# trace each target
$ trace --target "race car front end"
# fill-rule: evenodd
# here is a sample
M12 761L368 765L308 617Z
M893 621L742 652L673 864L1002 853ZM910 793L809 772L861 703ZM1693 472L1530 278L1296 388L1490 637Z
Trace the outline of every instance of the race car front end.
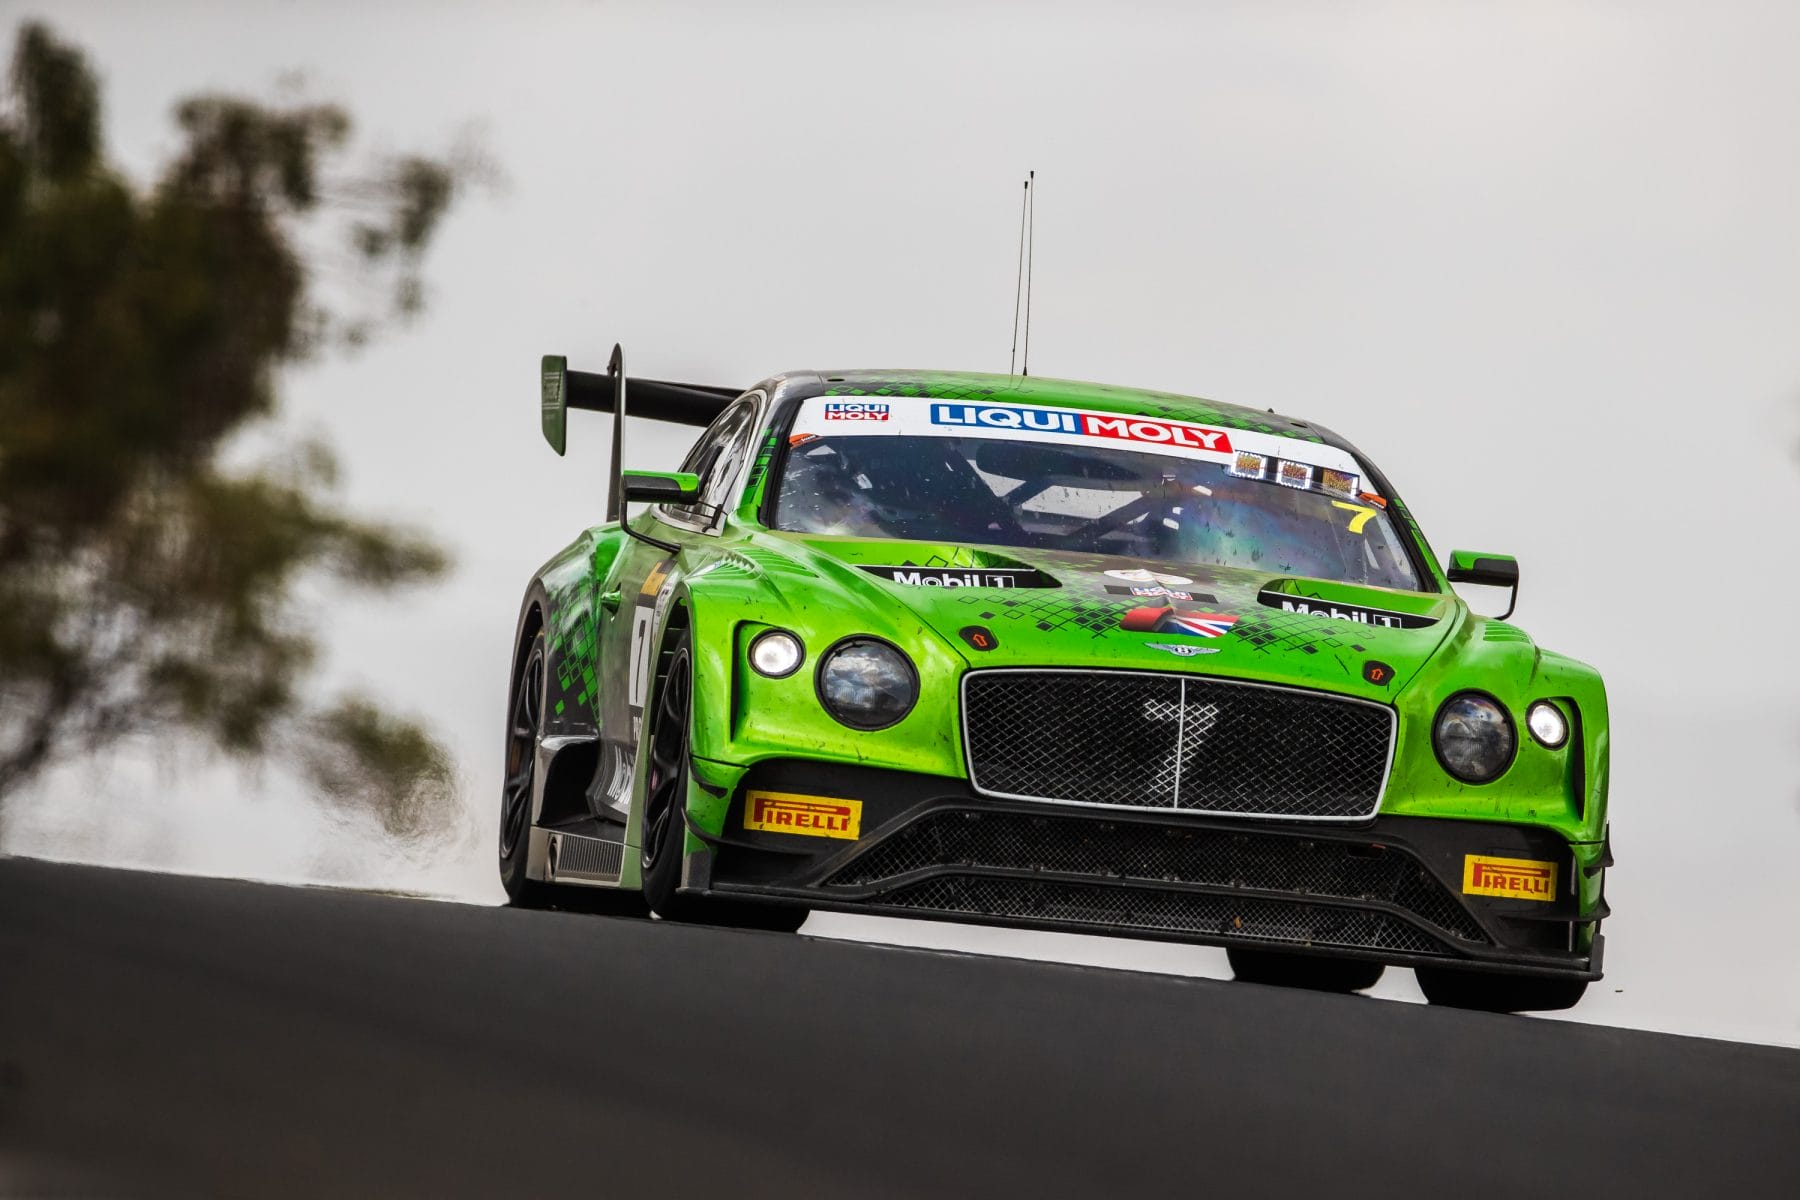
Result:
M1043 654L1041 663L986 666L1000 650L953 652L949 638L915 629L908 660L920 664L915 714L886 728L854 731L827 714L817 694L822 662L781 680L760 676L746 656L761 624L740 633L732 680L734 722L693 759L686 891L831 909L1261 949L1405 965L1584 980L1600 977L1606 752L1604 695L1586 667L1539 652L1504 627L1457 610L1442 648L1415 663L1401 652L1402 631L1359 632L1353 644L1401 664L1397 680L1310 686L1237 677L1178 658L1157 670L1114 649L1119 665L1091 666L1094 654ZM1458 778L1482 766L1467 746L1470 697L1488 697L1504 717L1507 742L1489 780ZM812 643L832 646L851 637L830 621ZM1560 738L1547 719L1530 720L1536 704L1551 704L1562 721ZM1236 635L1251 647L1254 627Z

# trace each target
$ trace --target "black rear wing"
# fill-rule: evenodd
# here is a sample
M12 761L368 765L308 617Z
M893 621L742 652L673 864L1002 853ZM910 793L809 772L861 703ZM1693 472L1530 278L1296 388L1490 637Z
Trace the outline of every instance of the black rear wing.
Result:
M608 520L623 519L624 416L640 417L705 428L742 394L740 389L653 380L625 375L622 347L615 345L605 374L569 370L565 356L547 355L541 359L540 402L542 433L557 454L565 454L568 409L615 414L611 470L612 489L608 507Z
M629 376L631 415L705 428L742 393L741 389L655 380ZM567 371L568 407L587 411L610 412L614 411L614 389L609 375L577 371Z
M541 414L544 437L560 456L566 449L566 409L616 413L620 388L615 382L616 372L596 373L568 369L565 356L545 355L541 363ZM629 388L629 415L705 428L741 393L741 389L628 377L619 380Z

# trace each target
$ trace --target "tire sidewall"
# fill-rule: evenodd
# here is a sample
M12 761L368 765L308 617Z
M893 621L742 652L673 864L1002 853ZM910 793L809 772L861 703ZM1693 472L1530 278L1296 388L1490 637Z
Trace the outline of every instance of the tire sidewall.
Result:
M643 754L645 813L644 829L640 840L648 840L650 748L661 731L663 695L676 670L688 671L688 711L684 714L679 759L679 781L671 812L661 831L653 862L643 870L642 884L644 897L653 911L664 916L675 916L681 904L678 896L686 841L686 801L689 784L688 771L689 737L696 698L693 686L691 645L689 635L684 632L674 645L670 677L659 681L648 707L653 719L646 729Z
M530 807L532 802L528 796L525 826L510 853L499 857L499 871L502 886L512 902L521 902L539 889L527 876L532 826ZM505 720L506 735L503 753L503 768L512 743L513 714L518 702L520 688L524 686L532 660L546 652L546 641L543 630L535 631L530 641L524 644L516 657L511 686L508 691ZM540 727L535 733L541 736L541 722L546 697L540 692L538 708ZM501 798L500 820L504 822L506 813L504 789ZM531 787L534 792L536 785L534 760ZM502 831L498 831L495 842L497 851ZM547 682L547 669L541 677ZM531 753L535 754L535 739Z

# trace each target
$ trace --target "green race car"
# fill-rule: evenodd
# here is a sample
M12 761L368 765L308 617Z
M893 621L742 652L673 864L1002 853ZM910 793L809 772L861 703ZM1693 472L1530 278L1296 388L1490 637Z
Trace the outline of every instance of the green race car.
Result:
M791 931L815 908L1223 945L1239 978L1340 991L1371 986L1388 964L1414 967L1432 1002L1498 1010L1568 1008L1601 970L1609 722L1603 682L1587 665L1540 648L1518 626L1476 614L1448 585L1459 581L1517 590L1517 564L1502 555L1454 552L1443 570L1392 484L1344 439L1310 422L1169 394L1037 378L897 371L782 374L742 391L627 378L617 349L606 374L572 371L556 356L542 363L542 427L560 454L570 407L614 413L612 512L541 567L524 595L513 658L499 850L501 879L512 901ZM623 471L625 414L706 426L679 473Z

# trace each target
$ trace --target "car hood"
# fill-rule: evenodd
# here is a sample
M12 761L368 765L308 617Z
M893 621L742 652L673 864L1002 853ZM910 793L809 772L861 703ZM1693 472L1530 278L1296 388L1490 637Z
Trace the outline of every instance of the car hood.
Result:
M772 533L787 556L835 579L860 602L903 609L942 637L975 668L1058 667L1170 671L1318 688L1390 702L1469 617L1456 594L1402 591L1292 576L1272 571L1200 566L1051 550L957 545Z

